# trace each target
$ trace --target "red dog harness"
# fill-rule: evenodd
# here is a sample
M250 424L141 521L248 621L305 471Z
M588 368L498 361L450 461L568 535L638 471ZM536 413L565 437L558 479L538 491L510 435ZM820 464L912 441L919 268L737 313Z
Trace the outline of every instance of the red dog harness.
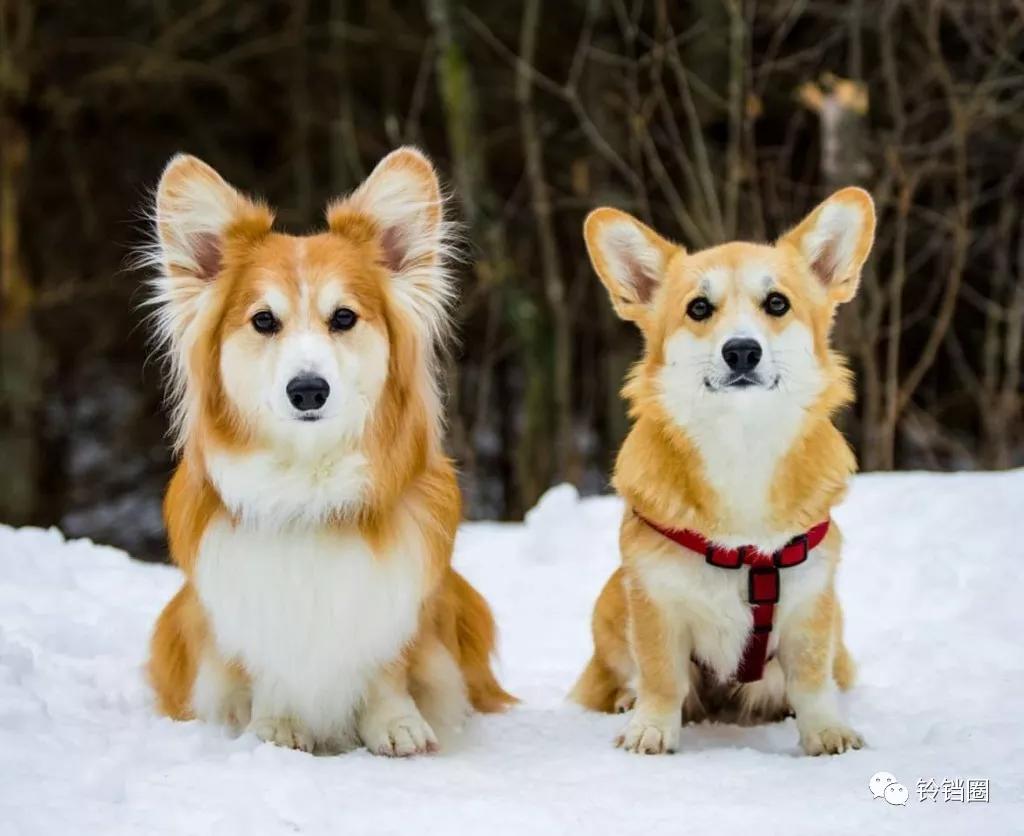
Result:
M795 566L806 561L809 553L823 541L829 529L829 520L821 522L804 534L798 535L773 554L764 553L749 545L730 549L717 546L693 530L664 528L638 514L639 519L670 540L691 551L704 555L707 563L720 568L737 569L749 565L748 598L753 614L753 627L743 652L736 674L737 681L744 683L760 680L763 675L773 623L774 609L780 598L780 584L779 569Z

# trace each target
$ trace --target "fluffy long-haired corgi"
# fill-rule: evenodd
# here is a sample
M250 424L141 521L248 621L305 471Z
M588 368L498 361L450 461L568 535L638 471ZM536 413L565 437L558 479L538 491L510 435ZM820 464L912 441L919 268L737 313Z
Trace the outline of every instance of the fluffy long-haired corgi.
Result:
M615 743L632 752L659 753L677 750L682 720L714 717L751 722L795 714L802 747L808 754L839 753L862 746L862 738L843 721L835 693L850 686L855 671L842 637L842 615L835 588L841 537L829 514L844 494L856 461L831 416L852 399L850 374L828 343L836 306L853 298L874 237L874 207L867 192L849 187L834 194L773 246L736 242L689 254L624 212L602 207L586 218L585 237L592 262L620 317L639 326L646 346L624 389L634 423L618 457L613 484L627 505L619 536L622 564L603 589L593 615L594 654L571 695L584 706L598 711L634 711Z
M405 755L435 750L437 726L458 725L469 710L498 711L512 702L489 668L496 630L487 603L449 564L461 505L452 465L443 453L438 354L452 288L443 263L447 244L439 184L429 161L414 149L401 149L386 157L354 193L327 206L327 231L303 237L275 233L269 208L242 196L205 163L186 155L171 159L156 194L156 319L169 356L173 431L181 457L165 498L165 517L172 557L185 574L185 584L159 617L152 640L149 674L161 712L178 719L198 718L252 732L266 741L307 751L341 751L361 742L376 754Z

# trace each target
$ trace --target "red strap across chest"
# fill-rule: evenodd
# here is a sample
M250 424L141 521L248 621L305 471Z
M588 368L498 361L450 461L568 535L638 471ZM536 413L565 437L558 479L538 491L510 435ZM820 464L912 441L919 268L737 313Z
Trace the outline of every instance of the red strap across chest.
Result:
M742 546L730 549L714 545L698 532L686 529L665 528L638 514L639 519L670 540L691 551L704 555L707 563L718 568L738 569L748 565L748 600L752 608L753 622L752 629L736 672L738 682L753 682L762 678L766 662L770 635L773 626L774 608L780 597L780 569L798 565L807 560L809 552L820 544L829 530L829 520L823 521L805 533L795 537L775 553L769 554L750 546Z

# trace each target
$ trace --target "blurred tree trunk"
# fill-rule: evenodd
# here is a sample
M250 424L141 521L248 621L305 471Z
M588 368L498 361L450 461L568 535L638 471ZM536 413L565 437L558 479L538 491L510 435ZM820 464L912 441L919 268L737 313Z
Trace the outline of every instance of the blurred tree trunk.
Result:
M601 349L597 364L601 377L599 391L604 395L598 405L598 426L603 426L596 465L605 473L610 474L614 466L619 448L629 430L630 423L621 391L630 366L638 356L637 340L633 338L634 327L618 318L587 258L584 270L599 312L596 323ZM592 62L581 80L581 93L587 111L592 113L597 130L616 147L628 147L637 130L637 119L617 119L607 100L620 71L606 63ZM592 208L604 205L631 208L633 196L616 182L608 162L600 156L579 157L574 163L573 184L574 194L582 205ZM614 47L614 41L607 36L595 42L597 46L610 52ZM596 19L599 28L605 26L610 13L606 6ZM630 159L639 161L641 152L638 147L630 153ZM649 210L644 207L637 212L651 222Z
M510 263L504 225L486 186L486 160L474 80L467 56L461 24L463 6L460 0L426 0L427 12L437 45L437 78L444 110L445 127L452 156L452 168L470 240L479 254L472 267L476 287L463 289L460 319L468 319L474 305L484 301L485 333L494 333L503 315L511 320L513 328L518 321L514 304L509 304L506 297L516 292L510 285ZM489 398L477 400L478 409L468 427L460 401L461 394L459 368L455 363L449 363L450 409L453 444L469 480L484 477L477 467L474 436L490 427L494 419ZM516 515L529 507L545 486L538 484L532 461L534 426L527 419L514 455L515 486L503 485L507 510ZM489 391L493 388L496 359L492 356L482 357L476 383L478 390ZM538 401L537 387L541 382L540 377L527 375L522 407L528 416ZM505 414L498 420L507 421L509 416Z
M445 113L447 133L451 150L453 172L467 227L473 233L479 232L481 227L478 210L478 191L481 187L482 160L474 148L473 138L476 120L474 96L468 77L468 70L461 46L456 40L451 19L451 9L448 0L426 0L426 10L437 40L437 77ZM459 460L464 478L472 481L478 476L472 442L464 420L461 405L461 383L459 369L453 358L449 358L447 370L450 437L454 455Z
M540 255L542 279L552 327L552 408L555 416L553 480L578 482L579 476L573 434L572 389L572 320L565 280L556 242L549 186L546 178L541 135L533 103L533 85L529 70L534 65L541 6L540 0L526 0L522 18L519 49L521 62L517 70L516 94L520 110L520 128Z
M36 514L40 464L39 413L43 372L42 347L33 325L31 314L32 288L25 270L22 252L19 220L25 187L23 175L29 151L28 137L20 121L20 110L29 86L26 65L32 30L32 8L30 2L19 3L5 0L0 5L0 460L3 464L4 476L0 481L0 521L16 524L30 522Z
M348 192L368 174L361 161L355 123L352 83L348 58L348 45L343 35L350 12L348 0L331 0L329 25L333 52L338 63L337 84L339 101L338 110L330 124L331 145L330 156L332 190L336 195Z
M314 181L310 144L310 110L308 64L306 33L310 18L308 0L292 0L289 27L291 66L290 71L291 76L290 93L292 109L293 150L292 154L294 193L294 216L297 224L304 227L312 222Z
M807 82L799 90L802 103L818 116L821 134L821 171L825 189L824 197L841 187L864 183L872 171L867 156L867 128L868 96L866 87L861 81L825 74L820 83ZM874 263L870 262L865 269L862 279L863 290L853 302L839 310L834 329L834 343L841 353L859 359L862 397L859 426L861 463L865 470L880 469L887 457L885 451L892 448L879 435L884 422L883 377L875 357L880 325L869 309L881 292ZM846 413L839 418L840 428L850 433L852 417ZM854 4L854 14L860 9Z
M1020 210L1019 196L1012 190L1012 181L1008 181L1003 190L994 243L994 267L990 276L982 348L982 367L980 375L971 373L961 374L969 391L975 392L981 421L981 460L985 468L1003 469L1013 467L1013 452L1024 428L1021 424L1021 375L1024 346L1024 214ZM958 339L958 366L970 370L970 365L963 357L963 349Z

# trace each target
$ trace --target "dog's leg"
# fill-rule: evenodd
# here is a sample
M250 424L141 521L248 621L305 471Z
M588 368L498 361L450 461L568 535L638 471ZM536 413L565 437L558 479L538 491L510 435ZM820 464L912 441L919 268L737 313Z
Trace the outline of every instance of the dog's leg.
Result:
M840 714L833 671L835 648L835 620L837 616L837 603L834 591L830 586L813 600L808 608L789 619L780 636L778 656L785 675L787 700L795 713L802 748L809 755L837 754L864 746L861 736L846 725Z
M399 662L383 668L370 683L364 705L359 714L357 728L360 736L367 749L376 754L401 757L438 750L438 742L433 730L423 717L408 691L408 677L405 662Z
M634 683L636 673L627 635L628 610L623 571L620 567L614 572L605 585L595 605L592 621L594 653L570 693L570 698L588 709L623 714L632 709L636 699Z
M678 747L681 729L681 707L689 692L689 648L682 648L680 625L648 596L638 579L628 586L630 641L638 672L637 693L634 714L616 741L616 745L629 751L646 754L673 753Z
M849 690L854 683L856 675L856 665L845 643L844 636L842 607L837 600L836 606L835 633L835 658L833 666L833 676L840 690Z
M195 715L204 721L221 723L236 734L250 724L252 697L248 678L239 667L224 660L210 641L204 650L199 661L191 695L191 702Z
M436 636L428 635L420 638L414 652L411 664L409 685L416 704L429 725L439 733L445 730L455 731L461 729L472 710L465 681L461 669L450 651Z
M296 716L285 709L289 702L286 696L288 690L282 682L277 682L270 678L260 677L253 680L252 718L246 730L265 741L280 746L313 753L316 741L312 732L305 723Z

